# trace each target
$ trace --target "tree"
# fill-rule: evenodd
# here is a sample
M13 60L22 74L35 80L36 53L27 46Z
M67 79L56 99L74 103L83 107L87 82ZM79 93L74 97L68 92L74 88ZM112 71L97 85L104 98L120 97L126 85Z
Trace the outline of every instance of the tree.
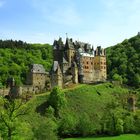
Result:
M133 115L129 113L124 119L124 133L134 133L135 131L134 117Z
M3 138L10 140L12 140L12 137L18 134L17 130L19 125L20 127L22 123L19 120L19 118L23 116L28 114L28 110L29 110L25 104L25 103L21 102L23 101L19 99L13 100L9 100L2 98L0 100L1 103L0 108L0 123L1 121L0 127L1 129L0 130Z
M58 126L58 132L59 136L64 137L64 136L67 137L65 136L69 137L77 133L78 129L77 131L76 128L78 120L74 114L72 113L74 112L67 111L65 112L61 115L61 118L58 122L59 126L58 124L59 128Z
M138 87L140 86L140 74L136 73L134 76L134 80L133 81L135 86Z
M108 48L106 49L107 53L106 52L107 56L108 72L108 77L111 79L113 79L115 74L119 74L122 78L122 82L130 86L132 86L138 88L140 87L140 80L139 76L140 70L140 65L139 61L140 57L140 36L138 35L126 40L123 41L123 42L116 45Z
M41 117L41 116L36 120L38 121L34 129L34 132L35 138L33 139L38 140L57 140L57 134L56 136L57 129L57 125L55 121L54 122L51 118Z
M55 112L55 116L58 117L59 117L60 113L59 115L59 111L62 110L60 109L66 105L66 102L65 95L59 87L55 87L52 89L52 93L51 91L48 101L48 105L52 106L54 108Z
M113 80L118 81L121 83L122 83L122 77L118 74L117 73L113 75Z

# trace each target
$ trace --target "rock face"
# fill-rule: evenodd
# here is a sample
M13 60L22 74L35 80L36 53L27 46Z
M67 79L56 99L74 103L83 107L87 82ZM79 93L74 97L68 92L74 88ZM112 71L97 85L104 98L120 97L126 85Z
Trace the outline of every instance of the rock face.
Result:
M79 42L80 41L73 42L73 40L68 38L67 37L65 45L60 37L59 40L55 40L53 46L53 50L54 62L51 70L50 73L51 88L52 88L57 85L64 88L65 84L72 83L91 83L101 81L105 81L107 77L106 64L106 55L105 50L100 47L102 46L98 46L95 51L93 47L93 46L87 43Z

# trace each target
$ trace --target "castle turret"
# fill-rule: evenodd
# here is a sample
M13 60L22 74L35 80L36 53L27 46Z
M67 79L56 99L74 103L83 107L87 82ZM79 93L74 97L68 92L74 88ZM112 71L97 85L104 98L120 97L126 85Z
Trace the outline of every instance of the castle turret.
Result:
M98 80L102 81L106 80L107 76L106 71L106 56L105 51L102 47L101 49L101 45L100 47L99 45L95 51L94 64L94 68L97 72L98 70L99 76L98 75L99 79Z
M42 88L42 91L45 87L46 79L46 72L44 67L42 66L44 65L38 64L34 64L30 65L30 68L28 73L27 74L26 84L28 85L32 85L33 87L37 87L41 90Z
M91 54L94 55L94 47L92 45L91 50Z
M53 86L58 86L62 88L63 86L63 77L62 72L59 65L58 61L54 61L50 74L51 82L51 88L55 87Z
M72 64L72 70L71 68L72 72L71 71L72 75L72 79L73 83L77 84L78 82L78 68L76 63L74 61Z
M65 47L68 59L69 65L70 67L72 62L74 60L75 54L75 49L74 44L72 39L68 39L67 37Z
M59 61L57 62L62 63L63 53L64 49L64 45L62 39L63 38L59 38L58 42L57 40L54 41L53 46L53 51L54 61Z

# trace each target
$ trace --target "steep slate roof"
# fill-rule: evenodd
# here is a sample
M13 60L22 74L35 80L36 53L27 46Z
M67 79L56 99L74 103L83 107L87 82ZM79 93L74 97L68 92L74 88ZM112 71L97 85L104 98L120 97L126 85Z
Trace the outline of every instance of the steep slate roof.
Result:
M31 69L31 70L33 73L37 73L46 74L45 67L44 69L43 65L39 64L32 64Z
M74 49L74 45L72 39L67 38L66 41L66 47L73 49Z
M63 63L65 63L65 64L69 62L67 61L66 60L63 56Z

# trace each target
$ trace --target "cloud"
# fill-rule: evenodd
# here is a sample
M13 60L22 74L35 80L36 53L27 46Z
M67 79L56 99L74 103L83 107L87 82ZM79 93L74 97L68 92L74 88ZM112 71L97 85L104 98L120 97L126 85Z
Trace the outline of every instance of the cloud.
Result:
M70 26L77 25L81 22L81 18L77 11L73 1L71 0L63 0L58 2L57 0L45 0L47 1L43 0L41 1L39 0L32 0L32 3L31 3L34 8L39 11L42 17L46 20L53 23L62 25L66 25Z

